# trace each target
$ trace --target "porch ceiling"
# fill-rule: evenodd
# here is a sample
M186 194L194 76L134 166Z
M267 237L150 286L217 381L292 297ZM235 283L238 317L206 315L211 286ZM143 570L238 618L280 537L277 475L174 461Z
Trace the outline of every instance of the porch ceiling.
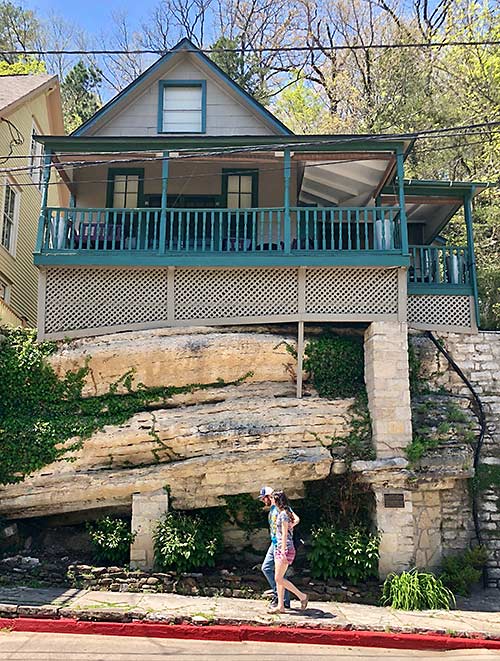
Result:
M321 163L306 161L302 183L299 196L301 202L323 205L356 206L364 206L375 196L388 178L393 165L392 159L388 155L387 158L366 159L335 163L327 162Z

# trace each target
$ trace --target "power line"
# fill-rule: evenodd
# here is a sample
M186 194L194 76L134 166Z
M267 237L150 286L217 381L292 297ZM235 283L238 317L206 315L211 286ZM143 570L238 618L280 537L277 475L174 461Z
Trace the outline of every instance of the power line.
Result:
M200 53L208 54L219 53L238 53L242 54L251 53L316 52L330 52L348 50L377 50L428 48L435 48L459 46L500 46L500 40L483 40L461 41L418 42L404 43L351 44L353 45L343 44L307 46L260 47L212 48L205 48L195 49L191 48L175 49L106 49L86 50L82 49L68 50L47 49L29 50L1 50L0 55L7 56L24 56L61 55L134 55L149 54L164 55L175 52Z
M193 159L203 157L213 157L234 154L256 153L274 151L289 148L323 146L334 144L347 144L361 140L375 143L380 141L414 139L431 139L457 137L461 136L463 131L467 131L468 136L478 133L485 128L496 130L500 129L500 121L494 121L435 129L428 129L409 133L393 134L385 134L366 136L354 134L348 137L337 138L333 137L317 139L305 142L289 141L285 143L275 143L260 146L252 145L213 149L201 148L175 150L179 154L174 160ZM61 162L58 166L80 169L98 165L129 164L144 162L158 162L164 160L164 156L142 157L105 159L90 161L73 161ZM0 173L10 173L27 171L42 170L44 165L25 165L17 167L0 168ZM159 148L147 150L128 150L124 148L124 153L157 153ZM107 154L111 152L93 152L88 155ZM15 156L14 158L22 158L22 156ZM71 152L71 154L78 154L78 152Z
M187 181L199 178L215 178L220 179L220 172L210 172L192 173L182 175L169 175L168 181L182 180ZM337 165L358 162L360 160L355 157L346 159L316 162L307 163L306 168L320 167L326 165ZM88 180L80 183L81 186L86 186L90 184L108 184L114 180L106 177L105 179ZM259 168L259 174L266 174L284 171L282 167L273 167L271 168ZM428 152L434 152L456 148L456 145L450 145L441 147L425 149L421 151ZM31 181L29 182L16 182L16 186L21 187L30 187L34 186L39 188L39 184ZM48 186L55 186L66 185L64 181L49 181ZM153 177L147 176L147 182L162 181L163 177ZM500 186L500 182L489 182L488 188ZM459 146L468 146L482 143L479 141L465 143ZM242 168L241 173L247 172L247 168ZM0 184L1 188L8 184ZM238 173L237 169L233 172Z

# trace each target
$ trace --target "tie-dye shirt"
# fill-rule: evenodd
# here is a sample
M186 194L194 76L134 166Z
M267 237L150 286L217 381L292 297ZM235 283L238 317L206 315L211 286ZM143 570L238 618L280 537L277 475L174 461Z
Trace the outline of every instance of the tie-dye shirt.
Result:
M284 510L278 513L276 525L276 547L281 550L282 546L283 532L283 526L285 522L288 523L287 535L286 540L286 549L287 551L294 548L293 541L293 530L291 524L291 519L287 511Z
M268 517L271 541L274 546L277 546L278 542L278 517L280 513L278 507L273 504L269 511ZM293 527L289 526L290 530L289 529L290 534Z

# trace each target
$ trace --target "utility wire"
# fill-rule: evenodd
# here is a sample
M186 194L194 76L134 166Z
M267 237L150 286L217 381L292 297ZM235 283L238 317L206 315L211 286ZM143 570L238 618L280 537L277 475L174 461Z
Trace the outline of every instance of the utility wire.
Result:
M301 142L276 143L268 145L253 145L213 149L201 148L175 150L179 155L175 157L175 160L222 156L229 154L259 153L280 150L287 148L323 146L335 144L347 144L361 140L377 142L386 140L423 139L432 139L444 137L459 137L465 130L469 136L478 133L480 129L487 128L494 130L500 127L500 121L465 125L440 129L430 129L411 133L393 134L384 134L373 136L352 135L348 137L323 139ZM163 155L153 157L119 158L95 160L91 162L85 161L68 161L59 163L59 167L71 167L77 169L108 164L131 164L141 162L156 162L164 160ZM42 170L44 165L27 165L18 167L0 168L0 173L7 172L11 173L27 171ZM152 150L137 150L138 153L145 153L158 152L159 148ZM134 150L128 150L124 148L125 153L135 153ZM111 152L99 152L108 154Z
M65 55L129 55L152 54L165 55L169 53L179 52L211 54L216 53L271 53L294 52L321 52L349 50L376 50L427 48L435 48L459 46L500 46L500 40L478 40L466 41L460 40L458 41L449 41L400 43L354 44L350 45L345 44L306 46L259 47L213 48L154 49L106 49L86 50L82 49L72 50L43 49L33 50L1 50L0 55L7 56L16 56Z

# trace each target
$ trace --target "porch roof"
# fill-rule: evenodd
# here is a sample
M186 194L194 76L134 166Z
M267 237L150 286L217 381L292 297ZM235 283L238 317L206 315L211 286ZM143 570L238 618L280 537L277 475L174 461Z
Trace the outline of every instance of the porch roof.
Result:
M137 151L204 151L228 148L248 148L249 150L270 151L287 148L299 152L385 152L394 153L401 149L406 155L413 145L413 141L372 134L357 135L347 134L313 134L296 136L257 136L253 135L192 137L188 136L167 137L163 136L130 136L102 137L94 136L86 137L47 135L36 136L36 140L52 151L60 153L71 152L78 153L107 152L111 153Z
M410 180L404 182L407 218L408 222L422 223L425 225L424 238L424 243L431 243L439 234L455 214L463 207L465 196L469 195L474 196L480 193L491 185L487 182L471 182L436 180ZM397 188L395 184L383 188L381 194L383 204L392 205L397 198Z

